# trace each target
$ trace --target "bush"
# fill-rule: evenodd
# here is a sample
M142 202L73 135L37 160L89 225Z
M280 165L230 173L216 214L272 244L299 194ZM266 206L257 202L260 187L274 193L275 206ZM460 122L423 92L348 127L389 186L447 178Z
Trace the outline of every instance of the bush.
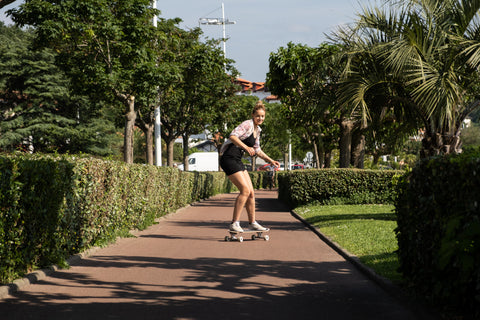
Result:
M289 172L283 172L278 175L279 187L279 198L292 207L315 202L321 204L369 204L392 203L396 196L396 177L404 173L403 171L385 170L334 169L323 169L319 170L301 170Z
M35 268L56 264L62 265L68 256L82 251L89 247L110 242L132 229L142 229L153 223L154 219L200 199L207 198L215 194L232 191L233 186L224 173L216 172L190 173L171 168L140 165L128 165L122 162L108 161L84 157L23 156L0 156L0 283L6 283Z
M270 183L268 173L267 171L250 171L249 174L254 188L257 189L265 189L270 187ZM275 174L275 180L277 180L277 174Z
M421 161L410 173L401 179L399 195L395 205L398 221L397 235L399 250L400 270L414 290L419 296L426 297L435 304L462 311L480 318L480 211L479 207L480 181L480 152L476 151L460 155L441 157Z

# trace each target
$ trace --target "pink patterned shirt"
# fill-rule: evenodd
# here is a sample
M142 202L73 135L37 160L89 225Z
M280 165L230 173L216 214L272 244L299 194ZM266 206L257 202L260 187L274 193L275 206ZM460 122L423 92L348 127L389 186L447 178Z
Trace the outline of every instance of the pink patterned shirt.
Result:
M247 138L253 133L254 129L254 123L252 119L243 122L238 126L231 132L230 136L236 136L241 140L243 140ZM260 135L261 129L258 125L257 128L257 133L255 143L253 147L254 148L256 153L260 152L261 151L260 144ZM228 146L228 145L232 143L231 139L227 139L221 148L220 152L221 156Z

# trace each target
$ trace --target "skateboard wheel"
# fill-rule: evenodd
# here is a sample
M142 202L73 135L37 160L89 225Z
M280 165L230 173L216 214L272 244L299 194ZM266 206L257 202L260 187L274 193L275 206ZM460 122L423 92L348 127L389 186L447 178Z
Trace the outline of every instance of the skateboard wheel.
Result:
M229 236L225 236L225 239L224 239L227 243L230 239L230 237Z
M269 236L267 235L265 235L264 239L265 241L269 241Z
M251 237L252 240L255 240L256 238L255 234L254 236L253 234Z
M243 242L243 237L241 236L239 237L238 238L239 242Z

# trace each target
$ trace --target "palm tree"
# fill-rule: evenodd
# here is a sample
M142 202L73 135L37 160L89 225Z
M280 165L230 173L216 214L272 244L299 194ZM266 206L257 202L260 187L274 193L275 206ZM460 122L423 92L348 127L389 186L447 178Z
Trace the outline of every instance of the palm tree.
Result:
M368 152L377 160L387 150L392 150L397 145L401 145L403 140L413 133L417 127L416 117L409 105L409 100L405 98L406 95L402 79L392 75L383 62L381 44L392 40L391 33L381 33L373 29L363 28L360 24L340 28L332 35L331 40L341 43L342 51L337 58L343 60L345 65L339 85L338 94L341 116L339 122L342 133L340 141L340 167L352 166L362 168L365 145L369 146Z
M0 0L0 8L2 8L16 1L17 0Z
M415 0L399 1L389 0L382 7L374 6L364 8L355 29L351 29L348 38L353 44L356 61L352 59L351 68L346 68L346 88L344 92L345 102L351 104L354 110L360 110L365 121L371 112L368 103L369 99L378 95L393 98L389 101L392 107L401 106L412 110L408 115L413 115L421 122L425 130L421 155L425 157L441 154L457 153L461 151L460 134L461 123L468 114L480 106L480 100L476 94L479 82L478 68L480 63L480 29L479 18L480 0ZM361 72L373 61L378 68L365 72Z

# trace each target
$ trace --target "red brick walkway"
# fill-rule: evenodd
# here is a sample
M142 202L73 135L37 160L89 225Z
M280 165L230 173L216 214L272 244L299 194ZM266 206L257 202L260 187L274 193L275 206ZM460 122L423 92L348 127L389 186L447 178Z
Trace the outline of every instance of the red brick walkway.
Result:
M257 196L257 219L263 224L272 228L269 241L247 239L243 242L225 242L227 224L231 217L235 194L220 195L172 214L147 230L137 233L137 238L125 238L106 248L96 250L92 255L79 261L68 270L62 270L0 301L0 319L249 319L383 319L422 319L367 278L291 215L288 209L277 200L276 192L258 191ZM246 212L241 218L246 219Z

